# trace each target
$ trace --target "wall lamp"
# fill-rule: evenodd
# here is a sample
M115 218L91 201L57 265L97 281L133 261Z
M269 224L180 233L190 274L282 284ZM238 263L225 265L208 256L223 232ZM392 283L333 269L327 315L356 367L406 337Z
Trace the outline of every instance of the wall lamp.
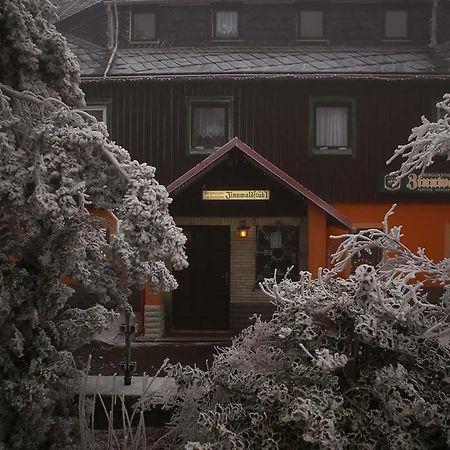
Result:
M239 227L237 227L238 235L241 238L247 238L248 236L249 231L250 227L246 225L246 224L245 220L241 220L241 223Z

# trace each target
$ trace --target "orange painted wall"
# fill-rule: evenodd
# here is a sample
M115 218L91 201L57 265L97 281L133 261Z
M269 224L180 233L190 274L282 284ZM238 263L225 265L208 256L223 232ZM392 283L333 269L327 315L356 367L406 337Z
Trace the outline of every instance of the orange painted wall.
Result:
M399 203L389 221L390 226L397 225L403 225L402 232L404 236L402 240L404 244L414 251L419 247L424 247L428 256L436 261L440 260L448 255L448 224L450 224L450 204L403 203ZM356 226L367 227L377 224L381 224L385 214L391 206L391 203L373 204L356 204L338 203L333 205L336 209L348 217Z
M157 306L162 304L162 291L153 292L153 290L150 282L147 282L144 288L144 293L143 291L144 298L143 298L145 305L150 305Z
M327 220L326 213L314 204L309 201L308 208L308 269L315 277L319 267L327 267Z
M103 218L105 221L109 226L109 231L111 235L115 233L117 226L117 221L115 216L109 210L92 208L88 208L90 214L94 215L94 216Z

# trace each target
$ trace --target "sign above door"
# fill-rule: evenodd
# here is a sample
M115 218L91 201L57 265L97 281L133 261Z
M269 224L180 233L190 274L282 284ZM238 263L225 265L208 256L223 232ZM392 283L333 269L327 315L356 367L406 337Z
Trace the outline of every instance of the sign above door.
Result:
M205 200L270 200L270 190L202 190L202 199Z

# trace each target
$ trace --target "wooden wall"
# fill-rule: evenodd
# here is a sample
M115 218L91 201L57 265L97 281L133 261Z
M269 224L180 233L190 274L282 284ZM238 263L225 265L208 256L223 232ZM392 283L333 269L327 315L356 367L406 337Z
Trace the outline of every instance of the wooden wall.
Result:
M233 96L233 134L239 138L308 188L329 202L354 202L391 201L390 197L375 192L375 171L386 170L385 162L399 143L406 143L412 126L419 124L421 114L431 117L433 101L446 91L447 87L443 82L421 81L324 81L267 81L249 80L245 81L167 82L160 81L110 82L86 82L81 85L88 99L110 99L112 107L111 135L113 139L128 150L135 159L156 166L158 180L166 185L202 160L205 156L187 154L186 96ZM309 152L308 133L308 100L310 96L347 96L356 98L357 144L355 157L331 155L311 156ZM448 170L444 161L439 161L433 168L434 172ZM427 195L427 202L443 200L436 195ZM415 197L407 193L403 201L413 201Z

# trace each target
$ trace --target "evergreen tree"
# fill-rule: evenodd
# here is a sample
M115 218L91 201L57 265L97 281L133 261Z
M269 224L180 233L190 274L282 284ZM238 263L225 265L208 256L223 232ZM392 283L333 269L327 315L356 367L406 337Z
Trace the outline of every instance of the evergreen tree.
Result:
M64 39L51 23L55 8L48 0L3 0L0 4L0 382L0 449L61 449L66 444L70 427L66 406L76 390L77 374L70 352L89 341L90 337L106 325L113 314L99 304L85 311L69 307L67 302L74 290L61 280L70 278L89 292L95 293L101 302L126 307L131 287L140 286L150 275L153 283L172 290L177 283L162 261L169 259L176 270L186 266L185 239L168 212L169 198L166 189L156 182L154 168L132 160L125 150L109 140L105 126L81 110L84 105L78 66ZM118 226L110 241L102 231L99 218L89 212L95 208L115 211Z

